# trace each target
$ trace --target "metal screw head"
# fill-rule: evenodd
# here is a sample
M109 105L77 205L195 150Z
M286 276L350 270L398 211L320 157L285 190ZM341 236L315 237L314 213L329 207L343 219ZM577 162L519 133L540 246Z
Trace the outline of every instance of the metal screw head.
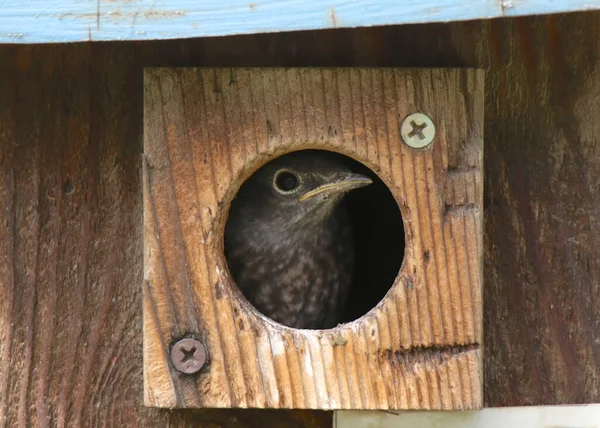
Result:
M193 374L199 371L203 367L206 362L206 350L203 344L198 340L191 338L184 338L174 344L171 350L171 360L175 368L179 371L185 374Z
M414 113L407 116L403 121L400 127L400 130L403 141L410 147L419 149L428 146L433 140L436 132L434 123L432 121L428 116L422 113Z

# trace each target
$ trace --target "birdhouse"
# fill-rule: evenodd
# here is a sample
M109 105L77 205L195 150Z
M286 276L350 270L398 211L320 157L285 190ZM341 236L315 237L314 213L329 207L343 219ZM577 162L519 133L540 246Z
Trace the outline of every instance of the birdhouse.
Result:
M144 87L144 365L145 401L148 406L193 408L212 407L346 409L474 409L482 407L482 227L483 71L470 69L366 69L349 68L225 69L146 69ZM274 321L254 307L238 289L224 254L224 233L231 205L241 185L266 163L285 154L305 150L321 150L345 156L369 170L386 188L399 211L404 251L386 294L360 317L323 330L296 329Z

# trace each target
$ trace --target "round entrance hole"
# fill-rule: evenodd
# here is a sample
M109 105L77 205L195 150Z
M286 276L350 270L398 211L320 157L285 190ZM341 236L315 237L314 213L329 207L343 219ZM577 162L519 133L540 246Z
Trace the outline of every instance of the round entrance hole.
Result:
M225 257L233 279L244 296L259 312L281 324L296 328L321 329L352 321L367 313L381 301L393 284L403 261L405 238L402 217L398 206L389 189L374 172L356 160L340 154L321 150L303 150L282 155L259 168L240 188L231 205L225 229Z

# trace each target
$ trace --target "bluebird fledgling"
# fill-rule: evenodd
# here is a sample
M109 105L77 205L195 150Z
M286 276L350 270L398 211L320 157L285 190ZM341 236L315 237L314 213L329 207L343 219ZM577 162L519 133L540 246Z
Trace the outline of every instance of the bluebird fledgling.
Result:
M354 261L352 230L341 199L346 192L371 184L373 180L363 175L352 173L339 159L324 151L300 151L284 155L267 164L250 177L241 187L231 206L225 232L225 252L233 278L245 297L263 314L280 323L295 328L321 329L334 327L340 320L351 283Z

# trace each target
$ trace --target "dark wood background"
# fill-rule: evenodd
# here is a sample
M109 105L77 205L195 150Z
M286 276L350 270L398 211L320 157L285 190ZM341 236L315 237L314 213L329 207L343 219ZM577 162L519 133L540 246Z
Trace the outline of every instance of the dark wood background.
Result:
M66 426L89 425L245 427L323 427L331 425L331 414L319 412L167 411L142 407L141 289L142 271L141 139L142 131L142 68L148 66L342 66L481 67L486 69L485 172L485 403L489 406L600 402L600 146L600 12L587 13L463 23L309 32L179 41L23 46L0 46L0 426Z

